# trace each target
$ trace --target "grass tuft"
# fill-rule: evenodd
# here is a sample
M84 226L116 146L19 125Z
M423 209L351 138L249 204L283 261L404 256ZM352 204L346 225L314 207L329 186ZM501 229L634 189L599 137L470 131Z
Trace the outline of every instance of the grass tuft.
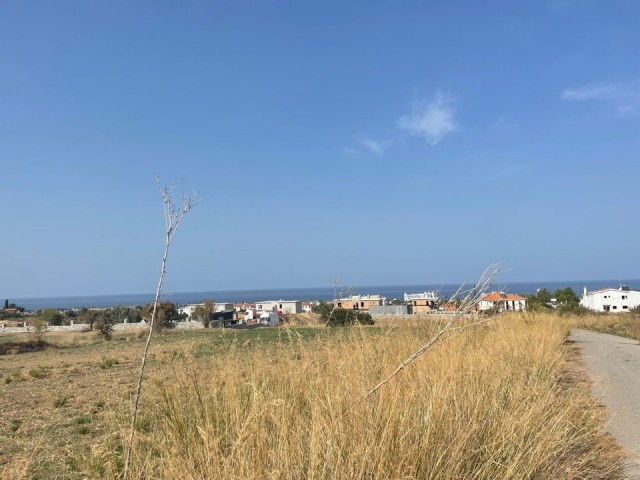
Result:
M15 433L21 426L21 422L18 420L12 420L11 424L10 425L10 430Z
M119 361L117 359L111 358L107 358L103 359L99 366L100 366L101 369L106 369L110 368L114 365L118 365Z
M30 369L28 373L29 373L29 377L30 376L37 379L41 378L45 376L45 371L43 368L37 367L39 368Z

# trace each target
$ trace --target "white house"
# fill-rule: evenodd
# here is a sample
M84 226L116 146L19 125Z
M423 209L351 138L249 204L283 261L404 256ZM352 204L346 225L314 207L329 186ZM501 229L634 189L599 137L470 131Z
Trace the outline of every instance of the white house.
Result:
M195 310L198 306L203 306L205 303L199 303L197 304L191 304L182 306L177 308L177 312L180 314L186 314L188 319L190 321ZM214 313L219 313L235 309L233 303L215 303L214 308Z
M492 292L484 296L478 303L478 308L480 311L495 310L500 312L507 311L526 311L526 298L515 294L508 294L496 291L497 292Z
M426 292L414 293L404 293L404 302L410 302L414 300L429 300L435 302L437 302L439 298L435 291L424 291Z
M268 301L256 302L256 309L259 311L269 311L282 312L282 314L295 314L302 313L303 309L301 300L274 300Z
M640 305L640 291L631 289L623 285L616 289L614 288L605 288L589 292L584 287L583 296L579 304L589 309L599 312L611 312L615 313L626 312Z

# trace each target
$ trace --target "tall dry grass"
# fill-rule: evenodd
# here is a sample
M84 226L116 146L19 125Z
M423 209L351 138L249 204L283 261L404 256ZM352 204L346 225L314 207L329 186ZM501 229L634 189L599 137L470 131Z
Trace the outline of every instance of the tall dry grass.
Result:
M593 330L611 334L640 340L640 315L632 313L611 313L609 314L593 314L575 317L571 317L567 319L570 325L575 328L580 328Z
M512 479L619 478L620 455L615 443L602 432L603 411L589 395L587 386L571 380L568 374L569 350L565 345L566 329L554 316L509 316L454 334L364 402L357 399L426 341L435 329L429 322L411 326L388 325L379 331L366 327L353 328L344 335L318 337L312 341L298 340L294 331L280 343L262 347L235 343L204 362L195 358L175 365L175 377L157 381L149 391L135 445L132 472L134 478L183 479L383 479L437 478ZM101 452L106 476L117 476L122 464L121 453Z

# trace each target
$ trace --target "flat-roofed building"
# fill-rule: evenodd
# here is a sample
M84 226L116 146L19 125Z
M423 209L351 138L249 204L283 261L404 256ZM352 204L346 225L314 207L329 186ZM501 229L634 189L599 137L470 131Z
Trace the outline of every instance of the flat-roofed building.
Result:
M600 312L623 313L640 306L640 291L632 289L622 284L619 288L605 288L589 292L584 288L583 296L580 302L581 305L589 309Z
M334 304L339 308L368 311L371 306L381 306L385 304L386 298L379 295L352 295L352 296L340 299L335 299Z

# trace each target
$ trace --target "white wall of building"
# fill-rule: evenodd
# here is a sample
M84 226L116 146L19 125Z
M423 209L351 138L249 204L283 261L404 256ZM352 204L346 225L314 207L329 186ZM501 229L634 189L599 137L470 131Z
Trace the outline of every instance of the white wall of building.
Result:
M181 314L185 313L190 321L195 310L198 306L203 306L205 303L201 303L197 304L191 304L182 306L177 308L177 313ZM234 303L215 303L214 308L214 312L218 313L219 312L229 311L230 310L234 310Z
M493 310L504 311L526 311L526 300L507 300L491 301L481 300L478 304L478 309L481 311Z
M599 312L624 313L640 305L640 291L620 288L616 289L612 288L603 289L591 292L587 292L585 287L580 303L583 307Z
M280 311L284 314L295 314L302 313L303 309L301 300L275 300L271 301L256 302L256 309L259 311L273 311L277 312Z
M277 301L262 301L260 302L256 302L256 310L261 311L275 311L276 307Z

